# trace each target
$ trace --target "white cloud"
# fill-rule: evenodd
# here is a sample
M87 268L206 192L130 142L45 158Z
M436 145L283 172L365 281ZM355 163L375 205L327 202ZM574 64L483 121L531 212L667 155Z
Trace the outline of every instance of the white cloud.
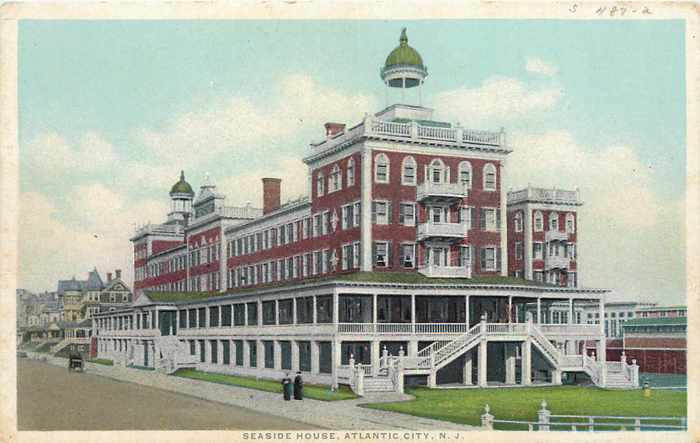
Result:
M461 88L437 94L433 101L434 108L441 110L443 116L463 123L468 126L472 126L485 123L492 119L496 118L500 121L504 121L517 118L529 113L550 110L559 102L563 95L563 91L556 88L543 88L532 90L519 79L504 77L492 77L483 81L479 88Z
M321 136L323 123L330 120L354 122L359 121L364 113L374 109L377 105L372 97L360 94L346 94L320 84L308 75L296 74L284 78L279 85L279 97L271 102L258 102L245 95L230 97L203 109L193 111L177 116L162 129L143 128L136 132L136 138L160 159L176 159L191 167L218 156L227 154L244 155L264 146L282 145L290 137L298 136L300 132L314 130Z
M528 57L526 60L526 71L532 73L540 74L546 76L553 76L558 72L558 68L554 65L546 62L540 58L536 57Z
M684 281L683 261L678 258L684 255L683 201L667 201L654 192L653 171L645 166L631 147L615 145L595 149L579 145L568 132L552 131L538 134L513 134L510 141L514 151L508 158L508 186L517 189L531 184L535 187L579 188L584 205L580 210L579 236L581 283L587 286L598 286L616 289L613 298L635 299L640 298L658 300L661 292L679 302L682 289L677 284Z
M38 136L22 147L30 166L42 172L53 174L58 174L64 171L79 170L86 172L100 171L113 166L116 156L112 145L98 134L90 131L76 140L70 140L52 131Z
M20 259L19 286L36 290L55 289L57 280L70 278L74 275L79 279L85 279L87 272L96 266L103 276L114 269L123 269L123 277L130 283L132 276L132 249L129 238L138 220L161 220L167 210L167 202L146 200L130 203L122 196L99 183L76 187L69 195L70 206L62 212L68 215L66 220L58 218L61 212L43 193L25 192L20 195L19 255Z

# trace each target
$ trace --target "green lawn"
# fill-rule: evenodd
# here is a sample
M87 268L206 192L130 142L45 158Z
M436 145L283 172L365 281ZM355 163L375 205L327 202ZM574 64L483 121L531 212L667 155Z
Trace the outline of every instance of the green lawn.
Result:
M113 361L108 359L89 359L88 362L109 366L113 366Z
M682 417L686 416L687 397L685 392L654 391L651 398L645 398L640 390L611 390L570 386L554 387L522 388L460 389L429 389L423 388L407 389L407 393L413 395L417 398L408 402L379 403L364 405L369 408L392 411L464 424L480 425L480 416L484 411L484 405L488 404L491 409L490 413L497 419L537 421L537 412L543 399L547 402L547 409L553 414L589 415L642 416L671 416ZM496 429L509 429L506 427L497 425Z
M253 377L245 377L199 371L191 369L180 369L173 375L187 378L254 389L264 391L282 393L282 386L280 382L274 380L256 379ZM312 399L330 401L352 399L357 397L348 387L342 386L339 390L334 392L330 390L328 386L314 385L304 384L304 396Z

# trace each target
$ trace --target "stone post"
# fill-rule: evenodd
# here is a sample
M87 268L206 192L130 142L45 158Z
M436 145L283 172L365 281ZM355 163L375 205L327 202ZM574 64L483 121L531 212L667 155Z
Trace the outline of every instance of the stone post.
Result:
M493 430L493 424L494 416L490 414L490 408L488 404L486 404L484 408L484 414L481 415L481 426L486 430Z
M639 366L637 365L637 361L636 359L632 359L632 363L630 366L632 378L632 380L631 380L635 387L639 387Z
M549 431L550 429L549 425L551 412L546 409L547 405L546 401L543 400L541 404L541 408L538 412L538 421L539 425L538 427L539 431Z

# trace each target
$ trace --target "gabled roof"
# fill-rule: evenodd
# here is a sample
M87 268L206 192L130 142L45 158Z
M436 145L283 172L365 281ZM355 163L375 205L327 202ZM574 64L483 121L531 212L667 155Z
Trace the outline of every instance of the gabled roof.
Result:
M58 286L57 291L59 295L63 295L67 291L80 291L84 289L86 282L81 280L76 280L74 276L71 280L58 280Z
M85 284L85 289L90 290L100 290L104 288L104 284L96 268L94 268L89 274L88 279Z
M108 283L104 289L103 288L104 291L113 290L113 287L119 284L121 284L127 291L131 292L131 290L122 279L118 278L115 278L109 282Z

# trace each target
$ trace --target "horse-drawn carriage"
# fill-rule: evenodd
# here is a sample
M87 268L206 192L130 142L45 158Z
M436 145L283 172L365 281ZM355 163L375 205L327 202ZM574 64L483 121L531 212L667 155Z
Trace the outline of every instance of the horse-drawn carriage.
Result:
M70 352L68 360L68 371L74 371L79 369L82 373L85 369L84 358L80 353L74 352Z

